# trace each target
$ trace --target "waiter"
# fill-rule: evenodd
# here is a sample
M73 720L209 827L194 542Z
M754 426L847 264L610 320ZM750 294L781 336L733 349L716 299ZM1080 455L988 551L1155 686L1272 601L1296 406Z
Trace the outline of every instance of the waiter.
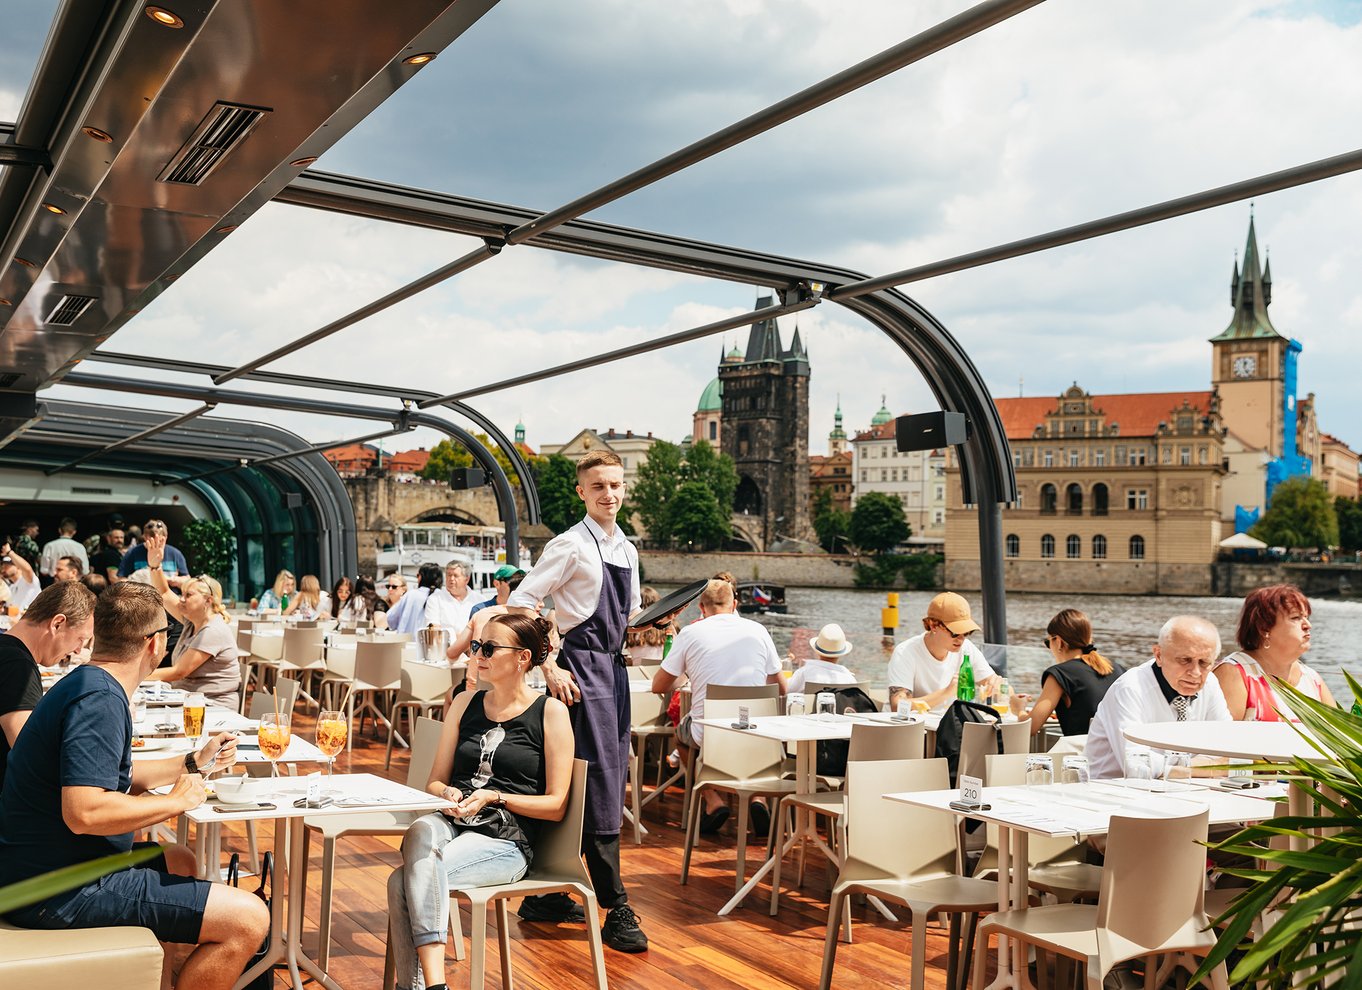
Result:
M549 692L570 706L577 757L588 762L582 849L597 898L607 914L602 931L603 942L617 951L635 953L648 949L647 939L629 903L620 872L620 835L630 738L630 689L623 649L629 616L638 610L641 602L637 552L616 524L625 493L622 461L616 453L596 449L578 461L576 492L586 505L586 518L549 541L536 565L507 600L507 607L532 615L535 603L551 596L563 638L560 654L542 666ZM564 893L525 898L518 915L528 921L578 921L585 915Z

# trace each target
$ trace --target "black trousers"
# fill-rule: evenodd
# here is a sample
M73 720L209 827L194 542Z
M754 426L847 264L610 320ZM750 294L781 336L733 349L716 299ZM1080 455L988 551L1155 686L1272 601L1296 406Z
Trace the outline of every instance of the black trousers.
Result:
M628 896L623 883L620 865L620 833L603 834L597 833L583 833L582 850L586 864L600 907L606 911L627 904Z

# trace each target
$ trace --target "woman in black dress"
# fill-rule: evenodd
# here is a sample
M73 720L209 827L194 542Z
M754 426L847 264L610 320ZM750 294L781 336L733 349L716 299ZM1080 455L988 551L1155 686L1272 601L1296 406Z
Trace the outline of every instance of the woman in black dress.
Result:
M1018 712L1019 718L1030 718L1032 735L1042 731L1051 714L1056 714L1064 735L1087 735L1091 721L1108 688L1122 672L1098 652L1092 642L1092 627L1085 614L1075 609L1065 609L1056 614L1048 624L1045 642L1056 662L1042 673L1042 692L1031 712ZM1022 695L1017 699L1023 709L1027 696Z

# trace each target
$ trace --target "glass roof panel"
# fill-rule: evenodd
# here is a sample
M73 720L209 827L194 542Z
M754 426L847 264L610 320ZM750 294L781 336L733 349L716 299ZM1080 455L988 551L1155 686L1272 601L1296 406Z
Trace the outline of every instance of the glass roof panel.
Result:
M16 120L42 50L44 41L58 5L57 0L6 0L3 13L4 31L0 49L0 121L12 123Z

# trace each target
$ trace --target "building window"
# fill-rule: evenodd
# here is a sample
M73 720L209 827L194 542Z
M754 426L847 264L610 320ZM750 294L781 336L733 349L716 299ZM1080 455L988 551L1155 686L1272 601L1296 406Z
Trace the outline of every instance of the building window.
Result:
M934 501L940 501L944 499L944 487L939 485L935 487Z
M1053 536L1049 534L1044 534L1041 539L1041 558L1053 558L1055 554L1055 541Z
M1107 485L1100 483L1093 485L1092 496L1093 503L1092 508L1092 515L1103 516L1108 515L1108 510L1109 494Z
M1105 466L1106 462L1106 448L1096 448L1093 452L1093 460L1094 466L1101 467Z
M1066 557L1069 559L1079 559L1081 555L1081 540L1079 536L1075 534L1071 534L1066 539Z
M869 473L868 469L861 469L860 474L860 481L864 483L868 482L869 478L868 477Z
M891 476L890 480L895 482L899 481L899 471L897 467L891 469Z
M1143 560L1145 556L1145 542L1142 536L1138 535L1133 535L1129 541L1129 558L1132 560Z
M1041 486L1040 495L1041 504L1040 511L1043 514L1056 514L1057 491L1056 487L1052 484L1047 483Z
M1076 483L1072 483L1066 487L1066 505L1067 513L1071 515L1081 515L1083 511L1083 494L1081 486Z
M1007 534L1005 542L1005 555L1010 558L1015 558L1019 556L1020 550L1020 538L1015 534Z
M933 521L934 525L941 525L944 521L944 511L940 509L933 510Z
M708 423L709 441L717 441L718 423L712 420Z
M1013 450L1013 456L1014 468L1020 468L1022 465L1022 456L1020 451Z
M1107 555L1107 542L1105 536L1099 534L1092 537L1092 558L1097 560L1106 559Z
M1146 464L1147 452L1146 448L1141 447L1132 449L1130 460L1130 464L1136 466L1142 466Z
M1189 466L1192 462L1191 448L1185 446L1180 448L1179 455L1179 463L1183 466Z
M1044 451L1043 458L1043 466L1047 468L1052 468L1054 465L1054 451L1048 449Z
M884 468L880 468L880 482L887 482L888 469Z
M1148 510L1148 491L1143 489L1130 489L1126 491L1127 501L1127 509L1133 511Z
M1068 462L1070 467L1078 467L1080 464L1080 451L1077 449L1070 449L1068 452Z

